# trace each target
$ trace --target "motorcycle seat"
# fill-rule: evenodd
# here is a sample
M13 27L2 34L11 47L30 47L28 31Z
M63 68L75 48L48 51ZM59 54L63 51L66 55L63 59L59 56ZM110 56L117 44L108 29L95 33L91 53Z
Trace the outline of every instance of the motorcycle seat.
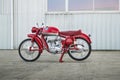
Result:
M63 31L59 32L59 35L64 36L71 36L80 35L81 34L81 30L76 30L78 31Z

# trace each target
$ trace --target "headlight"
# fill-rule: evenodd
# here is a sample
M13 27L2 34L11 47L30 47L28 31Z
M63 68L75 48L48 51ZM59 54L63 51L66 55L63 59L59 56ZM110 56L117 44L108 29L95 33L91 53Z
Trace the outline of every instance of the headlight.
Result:
M31 31L33 32L31 33L33 33L37 32L38 28L34 27L33 27Z

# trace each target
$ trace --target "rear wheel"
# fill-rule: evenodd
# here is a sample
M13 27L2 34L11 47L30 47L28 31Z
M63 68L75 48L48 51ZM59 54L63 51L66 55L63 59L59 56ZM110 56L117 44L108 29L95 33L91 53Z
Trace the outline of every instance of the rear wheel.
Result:
M38 59L40 55L39 48L38 44L35 42L31 42L31 39L27 39L23 40L19 46L19 47L18 51L21 58L26 61L30 62L34 61ZM31 46L31 50L30 52L30 48ZM32 50L33 48L34 50ZM36 49L37 50L35 50L35 49Z
M84 60L89 57L89 56L91 53L91 46L86 40L82 38L78 38L77 40L76 38L76 43L71 45L70 45L68 53L71 58L78 61Z

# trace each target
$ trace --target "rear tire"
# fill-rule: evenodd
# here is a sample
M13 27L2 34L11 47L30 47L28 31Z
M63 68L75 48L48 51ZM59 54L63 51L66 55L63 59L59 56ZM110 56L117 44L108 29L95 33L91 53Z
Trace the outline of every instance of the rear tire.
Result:
M79 47L79 51L77 52L72 53L72 51L74 51L74 50L69 50L68 53L71 58L78 61L81 61L87 59L90 56L91 53L91 45L85 39L82 38L78 38L80 41L83 41L85 43L85 45L81 43L76 43L76 44L74 44L74 46L77 45ZM84 54L86 50L86 54ZM69 46L72 47L73 45ZM87 46L87 47L86 46ZM86 47L86 48L85 47ZM77 51L77 50L76 50ZM79 51L80 51L80 52ZM82 56L82 57L81 57Z
M39 51L29 51L29 47L31 47L32 44L32 47L37 47L39 49L39 47L38 44L36 42L34 42L33 43L31 42L31 39L26 39L21 42L18 49L18 51L20 56L24 61L31 62L37 60L39 58L41 53ZM27 44L27 43L29 43ZM35 55L35 56L34 55ZM33 57L34 56L34 57Z

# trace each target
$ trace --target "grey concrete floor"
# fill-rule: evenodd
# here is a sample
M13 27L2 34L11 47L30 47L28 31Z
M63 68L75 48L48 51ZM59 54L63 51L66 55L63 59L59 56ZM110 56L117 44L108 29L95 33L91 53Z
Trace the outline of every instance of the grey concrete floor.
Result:
M92 51L92 52L91 56L87 59L83 61L75 61L70 58L67 54L64 57L64 61L66 62L60 63L58 61L60 55L45 54L47 53L45 52L43 53L37 61L33 62L26 62L21 59L18 54L17 50L0 50L0 80L120 80L120 51Z

